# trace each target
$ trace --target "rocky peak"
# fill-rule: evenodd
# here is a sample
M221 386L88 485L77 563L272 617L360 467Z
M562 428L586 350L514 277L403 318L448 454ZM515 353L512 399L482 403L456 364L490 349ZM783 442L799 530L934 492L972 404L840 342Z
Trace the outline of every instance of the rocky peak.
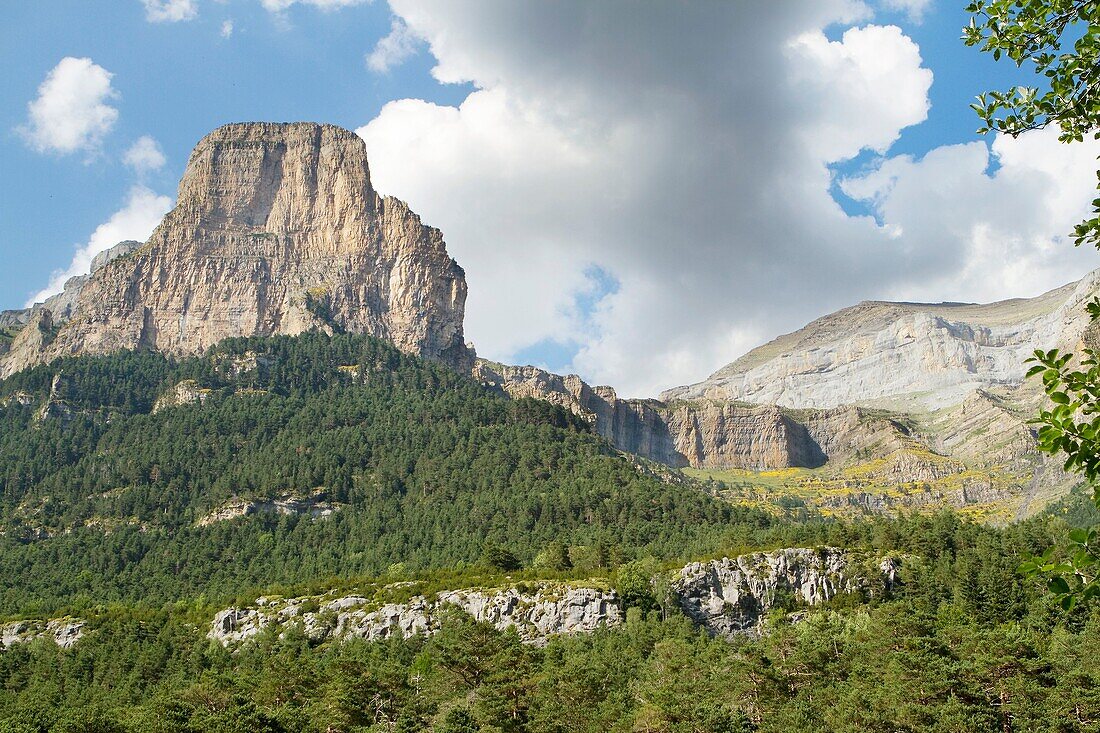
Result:
M223 126L203 138L193 150L179 188L178 202L145 244L129 256L107 261L84 282L70 317L50 343L40 348L20 344L21 332L7 355L0 358L0 376L70 353L100 353L129 348L152 348L174 354L199 353L226 337L299 333L314 329L363 333L390 340L400 349L468 371L473 359L462 338L466 288L464 272L447 253L441 232L425 225L401 200L380 196L371 185L364 142L354 133L331 125L246 123Z

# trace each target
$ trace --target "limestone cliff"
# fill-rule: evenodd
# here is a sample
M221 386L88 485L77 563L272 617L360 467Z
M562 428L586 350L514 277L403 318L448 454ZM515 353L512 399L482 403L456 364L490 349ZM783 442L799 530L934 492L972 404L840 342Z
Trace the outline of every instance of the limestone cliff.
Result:
M479 362L474 376L510 395L540 397L565 406L584 417L617 448L678 468L692 467L740 486L762 486L771 501L803 502L819 508L888 511L898 507L976 507L982 518L1024 517L1065 492L1073 482L1055 459L1039 454L1031 418L1044 398L1037 384L1024 380L1025 360L1035 348L1079 349L1100 341L1083 305L1100 292L1099 272L1038 297L984 305L892 303L866 303L831 314L749 353L702 383L665 392L662 400L623 400L609 387L591 387L575 375L561 377L538 369ZM757 502L761 493L754 489L727 498ZM788 470L785 475L760 478L743 473ZM713 472L743 471L723 477ZM812 475L794 469L814 469Z
M621 626L626 617L616 592L578 583L537 581L516 587L476 588L443 591L433 596L412 593L416 583L397 583L360 595L327 595L284 599L260 597L250 606L226 608L215 615L206 636L226 646L238 645L271 628L281 632L295 625L311 640L364 638L369 640L434 633L448 609L458 609L501 630L513 628L524 642L544 645L552 635L594 632L597 628ZM864 556L833 548L793 548L691 564L677 572L670 585L672 603L677 603L686 615L712 634L731 635L762 632L764 615L788 594L796 607L816 606L841 593L865 591L874 596L894 583L899 567L896 560ZM387 601L385 596L405 591L407 600ZM665 586L661 578L653 578L655 590Z
M477 359L472 375L481 382L514 398L533 397L566 407L592 424L596 431L622 450L675 467L688 465L687 460L677 449L675 437L671 434L663 413L665 405L656 401L619 399L613 388L605 386L591 387L576 375L560 376L532 366L509 366Z
M100 353L129 348L153 348L172 354L199 353L226 337L299 333L313 329L365 333L392 341L400 349L468 371L473 359L462 338L466 287L463 269L447 254L441 232L425 225L401 200L380 196L371 185L364 142L350 131L324 124L230 124L207 135L194 149L179 187L177 204L140 249L106 263L83 282L70 315L57 332L44 339L36 328L23 328L0 361L0 376L67 354Z
M559 376L531 366L515 367L477 360L474 377L514 398L535 397L559 404L585 418L618 449L675 467L718 468L732 467L753 470L767 470L797 466L814 468L822 465L832 456L845 455L882 444L887 433L892 438L898 426L876 420L857 408L813 412L796 420L789 412L776 407L709 400L665 402L654 400L621 400L610 386L590 387L578 375Z
M331 598L258 599L253 607L224 609L215 616L207 636L225 645L242 642L258 634L271 624L281 628L296 623L308 637L316 640L358 638L374 640L396 635L404 637L434 632L448 608L459 609L479 621L489 622L501 630L514 628L524 642L544 644L551 635L594 631L601 626L617 626L624 621L615 592L543 581L534 590L510 588L449 590L432 597L417 595L406 601L379 603L368 597L355 595ZM400 584L383 590L398 590Z
M17 331L30 322L40 319L43 311L48 311L50 319L59 323L68 320L71 316L83 287L91 276L112 260L130 253L140 247L142 243L130 240L125 240L95 255L91 260L89 274L73 276L65 282L62 291L29 308L0 311L0 331Z
M869 595L881 594L895 583L899 565L895 559L861 557L837 548L825 547L815 549L797 548L689 564L680 571L672 586L681 609L690 618L713 635L730 636L739 633L755 633L761 631L766 614L787 595L799 605L816 606L840 594L864 591Z

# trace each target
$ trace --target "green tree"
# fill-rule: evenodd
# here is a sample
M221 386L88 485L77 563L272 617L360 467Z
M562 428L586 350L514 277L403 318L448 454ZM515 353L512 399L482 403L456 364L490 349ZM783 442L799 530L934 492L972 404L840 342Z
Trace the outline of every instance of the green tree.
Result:
M570 555L569 546L558 541L554 541L547 545L545 549L538 553L532 565L534 568L560 571L572 568L573 564Z
M973 107L985 123L979 131L1015 135L1057 124L1063 143L1081 142L1087 134L1100 140L1100 4L1093 0L977 0L966 7L973 16L962 37L967 44L992 54L996 60L1006 56L1019 67L1030 66L1044 81L1044 86L1019 86L1003 91L990 91L979 96ZM1100 352L1086 347L1081 358L1055 350L1034 352L1028 377L1040 377L1052 405L1038 415L1040 449L1050 454L1065 453L1065 469L1082 473L1093 490L1093 501L1100 507L1100 410ZM1100 595L1100 555L1096 528L1074 530L1069 537L1071 545L1065 558L1055 558L1052 552L1025 562L1022 571L1046 576L1049 589L1060 597L1065 608L1070 608L1079 600ZM1093 201L1094 216L1074 228L1075 243L1100 246L1100 196ZM1095 299L1086 307L1093 321L1100 319L1100 299Z
M660 571L660 564L653 557L646 557L620 566L616 573L616 589L626 608L636 607L646 611L654 609L658 606L658 599L653 581Z
M441 724L437 729L441 733L477 733L481 729L467 707L458 707L451 710L445 715Z
M491 568L507 572L518 570L523 566L512 552L496 543L491 540L487 540L483 546L481 559L484 564Z

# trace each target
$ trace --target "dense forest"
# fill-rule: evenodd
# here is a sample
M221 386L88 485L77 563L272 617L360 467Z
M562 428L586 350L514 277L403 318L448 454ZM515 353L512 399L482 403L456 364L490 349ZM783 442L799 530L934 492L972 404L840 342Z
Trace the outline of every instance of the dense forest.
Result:
M454 371L410 357L370 337L310 335L229 341L207 356L174 362L158 354L138 352L67 359L20 373L0 385L0 523L0 613L43 613L114 601L167 601L194 597L231 598L250 586L380 574L396 562L411 570L468 566L479 560L487 537L528 562L549 542L608 546L665 558L715 551L736 527L749 532L775 524L767 515L731 507L678 483L668 483L617 453L570 412L537 400L507 400ZM321 520L304 513L259 512L233 521L202 522L203 517L234 499L271 500L283 496L323 501L337 511ZM155 402L183 381L202 402L154 409Z
M730 731L1090 731L1100 724L1100 614L1081 606L1068 613L1015 572L1015 554L1042 539L1039 522L1004 530L977 527L946 513L932 517L886 520L848 528L859 541L890 542L924 550L904 563L903 581L886 597L839 596L829 605L806 612L795 605L773 610L766 635L729 640L708 637L680 614L663 612L656 598L637 598L622 628L554 639L544 648L520 643L518 636L454 613L434 636L372 642L314 643L295 631L265 634L233 651L203 637L211 614L199 602L102 608L91 619L92 630L73 648L65 651L46 641L14 645L0 659L0 731L38 732L417 731L673 731L719 733Z
M1004 528L979 526L950 513L844 522L799 514L797 520L724 504L688 479L620 455L576 416L542 401L507 399L464 377L366 337L311 335L229 341L203 356L177 360L145 351L66 359L17 374L0 384L0 615L12 618L76 615L88 621L84 637L69 650L42 639L0 650L0 731L22 733L336 731L1079 731L1100 729L1100 616L1087 603L1064 612L1035 581L1017 573L1020 558L1055 545L1069 519L1089 519L1087 497L1071 497L1048 516ZM772 548L825 544L903 557L901 579L886 595L842 594L826 606L807 610L790 599L773 610L761 638L710 639L652 587L620 593L629 606L624 627L533 646L455 611L436 635L383 641L316 641L296 632L269 632L234 650L205 638L215 611L271 592L286 594L416 578L438 588L521 582L529 578L596 579L625 591L625 568L670 569L694 559ZM217 512L243 503L259 508L235 517ZM290 498L297 510L279 513L274 502Z

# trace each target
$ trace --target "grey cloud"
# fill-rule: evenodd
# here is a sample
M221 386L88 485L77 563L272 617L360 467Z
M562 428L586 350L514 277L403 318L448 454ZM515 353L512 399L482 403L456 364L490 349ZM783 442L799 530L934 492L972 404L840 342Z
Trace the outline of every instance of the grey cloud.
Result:
M409 100L392 103L362 129L378 188L406 199L429 222L442 228L471 285L468 331L483 354L505 360L524 346L548 337L585 342L573 365L588 379L613 384L627 394L653 394L665 387L699 379L752 345L854 301L940 287L946 292L966 287L974 256L989 257L969 239L917 231L913 237L865 217L848 217L831 197L828 163L867 147L884 152L903 127L924 120L930 76L912 42L896 29L869 25L871 11L861 3L841 2L636 4L623 2L530 4L433 0L392 0L391 7L437 58L436 77L449 82L472 81L478 89L457 110ZM584 270L595 263L621 281L620 291L604 299L591 320L580 324L571 309L573 296L585 287ZM841 44L826 41L822 29L854 27ZM1053 234L1073 222L1040 221L1034 230ZM1074 261L1051 272L1067 279L1083 269Z

